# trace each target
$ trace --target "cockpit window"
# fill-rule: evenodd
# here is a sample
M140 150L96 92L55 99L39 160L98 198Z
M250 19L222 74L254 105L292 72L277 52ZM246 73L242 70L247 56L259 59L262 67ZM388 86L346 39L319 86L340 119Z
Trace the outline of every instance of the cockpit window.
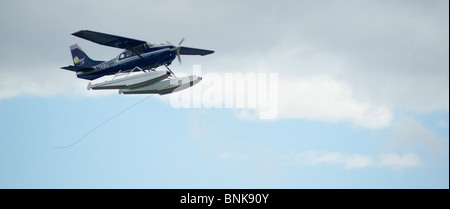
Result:
M134 53L132 51L128 50L124 52L119 55L119 60L126 58L127 58L134 55Z
M124 53L126 53L126 57L132 56L133 54L134 53L130 50L129 50Z

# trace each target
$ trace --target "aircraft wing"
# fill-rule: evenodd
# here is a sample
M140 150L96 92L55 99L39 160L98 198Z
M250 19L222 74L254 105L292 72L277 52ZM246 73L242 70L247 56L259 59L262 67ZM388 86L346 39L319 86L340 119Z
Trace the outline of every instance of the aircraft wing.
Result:
M112 47L123 49L128 49L147 43L144 41L138 40L119 36L108 34L92 31L86 30L82 30L71 34L73 35L93 42L99 44Z
M186 47L180 47L179 52L182 55L200 55L202 56L214 53L214 51L210 50L201 49Z

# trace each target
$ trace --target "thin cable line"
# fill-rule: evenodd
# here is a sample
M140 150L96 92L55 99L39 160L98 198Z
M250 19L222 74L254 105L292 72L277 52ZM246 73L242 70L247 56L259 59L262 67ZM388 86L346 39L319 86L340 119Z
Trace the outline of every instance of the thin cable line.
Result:
M137 105L142 102L149 98L152 95L150 95L148 96L134 104L118 113L109 118L104 121L88 132L80 138L73 143L69 145L65 146L58 147L54 147L54 149L62 149L70 147L78 143L79 142L91 133L108 122L109 121L113 119L123 113Z

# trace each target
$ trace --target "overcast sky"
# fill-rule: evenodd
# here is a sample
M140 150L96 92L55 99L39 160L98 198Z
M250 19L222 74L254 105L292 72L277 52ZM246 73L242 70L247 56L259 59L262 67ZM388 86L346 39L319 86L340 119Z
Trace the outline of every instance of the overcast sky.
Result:
M449 5L447 0L425 1L365 1L361 0L331 1L134 1L18 1L0 1L0 64L0 144L0 188L137 188L347 188L448 188L449 94ZM69 35L83 28L158 43L185 41L182 45L215 50L214 54L204 57L182 56L183 64L173 63L172 71L191 75L194 64L201 64L202 74L215 73L222 76L226 73L278 73L278 114L274 120L261 120L251 115L254 110L209 108L173 109L167 97L154 96L99 129L76 146L66 150L52 150L54 146L68 145L105 120L143 98L86 90L87 81L78 79L72 72L58 69L72 63L69 46L77 42L92 59L107 60L119 54L120 50L95 44ZM207 74L197 88L208 83ZM112 174L111 178L99 180L103 174ZM42 164L46 171L35 172ZM173 180L182 178L190 181Z

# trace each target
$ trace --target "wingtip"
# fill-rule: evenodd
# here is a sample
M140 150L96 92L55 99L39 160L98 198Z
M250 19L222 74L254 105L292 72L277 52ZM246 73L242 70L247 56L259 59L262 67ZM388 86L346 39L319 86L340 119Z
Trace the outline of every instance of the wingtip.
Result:
M78 36L76 35L80 33L81 32L86 31L84 30L78 30L80 31L73 32L71 35Z
M214 53L215 51L210 50L209 52L202 55L200 56L204 56L209 55Z

